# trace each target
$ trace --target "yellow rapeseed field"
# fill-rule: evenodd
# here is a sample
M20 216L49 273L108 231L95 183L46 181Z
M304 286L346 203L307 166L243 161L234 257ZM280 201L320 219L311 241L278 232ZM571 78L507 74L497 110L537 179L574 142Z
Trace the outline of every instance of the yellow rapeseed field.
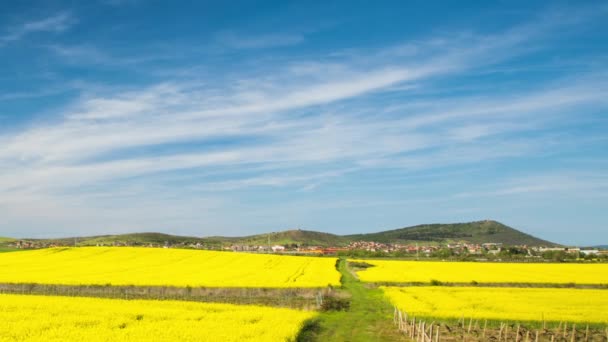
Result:
M0 295L0 341L159 341L284 341L295 337L305 320L313 317L316 313L296 310L254 306L171 301L131 300L19 295Z
M411 316L423 318L466 318L511 321L559 321L597 323L608 323L608 290L592 289L534 288L451 287L437 286L410 286L408 287L381 287L392 303Z
M583 284L608 284L608 264L568 264L546 263L493 263L471 262L435 262L413 261L364 260L363 261L376 266L358 272L358 276L362 281L371 282L394 282L398 283L419 282L429 282L434 279L442 282L465 283L470 283L474 281L480 283L539 283L562 284L568 283Z
M340 284L340 274L335 268L336 259L331 258L287 256L174 249L115 247L84 247L80 248L55 248L0 254L0 283L29 283L79 285L83 284L114 285L219 287L249 287L290 288L321 287Z

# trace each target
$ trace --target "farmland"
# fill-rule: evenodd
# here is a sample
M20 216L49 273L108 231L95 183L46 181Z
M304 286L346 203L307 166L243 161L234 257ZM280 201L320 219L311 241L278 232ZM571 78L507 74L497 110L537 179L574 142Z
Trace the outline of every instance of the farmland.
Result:
M271 341L280 340L317 341L400 341L419 333L421 322L435 323L436 335L445 341L458 340L481 341L534 334L539 334L540 341L548 341L555 337L590 336L590 341L604 341L608 307L605 264L536 264L359 260L348 262L345 258L292 256L161 248L113 247L65 247L0 254L0 329L0 341L141 340L152 334L159 340L240 340ZM396 308L416 319L418 326L396 318ZM598 289L564 288L575 281ZM539 327L541 321L552 325L546 330ZM423 286L432 283L445 282L446 286ZM588 331L581 332L579 327L589 325ZM478 322L489 321L487 329ZM579 324L578 336L572 324Z
M56 248L35 250L17 253L0 253L0 283L23 283L77 285L124 285L147 286L205 287L294 288L318 288L340 284L340 274L335 268L336 259L330 258L284 256L174 249L138 248L88 247L84 248Z
M498 263L464 262L455 263L445 262L403 261L381 260L357 260L357 262L364 262L372 266L358 272L359 278L364 282L387 283L428 283L435 281L446 283L453 283L468 284L472 283L503 284L608 284L608 264L573 264L541 263Z
M164 301L136 300L131 301L93 298L74 298L54 296L0 295L0 341L142 341L146 340L165 341L197 341L206 340L229 341L279 341L295 338L304 321L314 316L314 312L254 306Z
M608 324L608 294L607 290L585 289L510 288L419 286L411 287L381 287L392 303L402 310L415 317L435 319L458 319L462 317L477 319L484 319L500 321L551 321L556 322L563 321Z

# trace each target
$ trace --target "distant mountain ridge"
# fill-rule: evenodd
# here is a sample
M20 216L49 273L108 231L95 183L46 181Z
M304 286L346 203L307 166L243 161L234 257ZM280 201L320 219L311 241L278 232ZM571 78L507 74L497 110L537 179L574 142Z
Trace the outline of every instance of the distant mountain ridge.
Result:
M537 238L496 221L490 220L485 220L465 223L445 224L426 224L375 233L354 235L348 235L347 238L355 240L370 240L384 243L398 241L404 242L421 241L442 243L464 241L472 243L501 243L507 245L529 245L533 246L542 245L544 246L557 244Z
M298 229L239 237L225 237L221 236L199 237L178 236L160 233L141 233L53 239L23 239L28 241L53 242L65 245L71 245L124 244L146 245L151 244L157 245L182 243L187 244L193 243L225 245L226 244L257 245L277 244L281 245L328 246L345 246L354 241L371 241L383 243L422 244L441 244L458 242L477 243L501 243L505 245L558 246L557 244L532 236L493 220L485 220L465 223L437 224L427 224L366 234L339 235L328 233Z

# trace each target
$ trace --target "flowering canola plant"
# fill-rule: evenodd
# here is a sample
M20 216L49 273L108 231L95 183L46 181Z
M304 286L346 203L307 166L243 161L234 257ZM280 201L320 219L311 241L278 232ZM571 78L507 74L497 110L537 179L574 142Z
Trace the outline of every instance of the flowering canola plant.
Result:
M115 285L201 287L255 287L278 288L299 288L322 287L340 284L340 274L335 267L336 258L307 257L175 249L118 247L81 247L79 248L55 248L0 254L0 283L29 283L75 285Z
M403 311L414 317L429 318L442 318L446 319L463 317L477 319L531 321L561 321L595 323L608 323L608 291L599 289L530 288L472 287L414 286L408 287L381 287L391 302Z
M359 277L364 282L393 282L398 283L421 282L429 282L434 279L442 282L465 283L477 282L482 283L535 283L558 284L572 283L581 284L608 284L608 264L569 264L547 263L501 263L467 262L436 262L414 261L364 260L364 262L375 265L357 273Z
M256 306L173 301L130 300L50 296L8 295L0 294L0 341L127 341L284 341L295 337L305 320L314 317L314 312Z

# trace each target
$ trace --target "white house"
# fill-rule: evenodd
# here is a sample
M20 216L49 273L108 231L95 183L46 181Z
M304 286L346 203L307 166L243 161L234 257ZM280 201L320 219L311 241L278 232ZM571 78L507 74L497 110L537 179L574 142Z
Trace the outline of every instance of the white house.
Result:
M285 250L285 247L280 245L275 245L271 247L272 251L275 252L281 252Z

